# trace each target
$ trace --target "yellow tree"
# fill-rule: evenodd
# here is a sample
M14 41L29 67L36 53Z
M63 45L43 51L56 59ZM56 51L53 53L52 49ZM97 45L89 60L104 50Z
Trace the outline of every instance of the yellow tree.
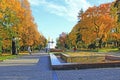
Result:
M71 36L71 38L75 43L76 36L75 38L76 34L75 36L76 32L78 32L82 35L82 39L85 43L89 44L97 40L98 42L98 46L101 47L102 43L106 41L107 41L107 39L111 30L113 30L115 26L115 22L114 18L111 17L110 12L111 3L106 3L108 4L101 4L100 6L96 7L96 6L88 8L80 17L81 20L78 23L73 29L71 33L74 35L71 35L75 37L73 39Z
M30 7L30 3L29 5L28 0L9 0L11 1L7 0L0 0L1 1L0 4L0 33L2 33L2 35L0 35L3 39L2 42L3 40L2 44L3 42L3 47L6 48L11 45L11 39L14 35L15 38L19 38L20 39L19 44L21 46L25 46L38 44L42 42L43 38L41 38L42 35L38 32L37 27L37 26L34 21L34 19L31 12Z
M12 1L6 0L1 0L0 3L0 25L2 29L2 32L0 33L4 34L0 37L2 37L3 44L3 48L7 48L10 47L11 43L11 39L13 35L14 37L16 33L15 32L15 26L16 28L18 23L19 25L19 21L20 22L22 17L19 15L23 14L24 11L22 7L21 6L20 2L17 0L10 0Z
M20 31L19 29L20 33L19 31L21 38L21 46L26 46L30 45L31 46L35 45L44 44L44 41L43 36L41 39L41 35L42 37L43 35L38 32L37 26L35 22L34 21L34 17L33 19L32 13L30 9L30 5L28 1L29 0L22 0L21 4L24 9L25 9L24 14L24 16L20 26L21 26Z
M116 0L116 1L112 3L111 12L111 16L115 19L116 23L115 25L117 26L113 29L113 31L110 35L110 39L113 40L114 40L114 45L118 47L119 47L120 41L120 1L118 0Z

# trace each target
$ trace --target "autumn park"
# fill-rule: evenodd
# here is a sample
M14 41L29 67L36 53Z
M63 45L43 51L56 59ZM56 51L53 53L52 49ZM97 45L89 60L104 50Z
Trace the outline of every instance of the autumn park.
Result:
M34 19L32 15L31 14L30 5L27 0L25 0L21 2L17 0L13 0L9 2L8 0L2 0L0 3L0 51L1 55L3 53L11 53L12 47L12 42L11 42L13 38L13 36L16 40L16 44L15 44L17 51L24 51L25 49L25 47L30 46L34 46L32 47L37 48L39 46L43 46L44 48L46 41L46 40L44 36L38 32L37 28L37 24L34 21ZM12 53L15 54L16 54L16 52Z
M70 33L65 35L64 36L59 38L57 41L57 45L62 48L67 48L69 49L73 47L73 46L78 48L79 50L82 49L87 49L87 48L91 49L95 49L99 48L97 49L106 48L119 48L120 39L119 36L120 36L119 31L119 9L117 4L113 3L109 3L105 4L101 4L100 6L96 6L88 8L84 13L82 9L80 10L78 18L79 18L79 22L75 25Z
M38 26L34 19L29 1L27 0L0 0L0 74L0 80L68 80L91 80L102 80L103 77L106 80L119 80L120 78L120 77L117 76L120 71L120 0L116 0L110 3L105 3L98 6L94 6L90 7L85 11L82 9L80 9L77 18L78 16L78 21L69 33L63 32L61 32L61 33L56 40L56 44L54 48L51 48L49 45L55 43L44 36L38 29ZM109 77L102 74L112 76L111 78L107 78ZM100 79L98 79L99 75L102 76ZM84 76L85 73L88 77L88 78ZM52 28L51 31L52 33ZM86 72L83 71L85 70ZM93 72L92 74L90 73Z

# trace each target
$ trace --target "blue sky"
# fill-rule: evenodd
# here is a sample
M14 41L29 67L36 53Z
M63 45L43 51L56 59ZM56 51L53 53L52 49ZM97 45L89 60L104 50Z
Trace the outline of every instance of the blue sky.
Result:
M82 8L84 10L85 10L89 7L92 6L97 5L97 6L103 3L113 2L115 0L27 0L30 2L33 18L34 16L35 22L36 22L38 26L38 30L48 39L49 37L55 41L56 41L56 38L60 36L58 35L61 34L63 32L69 33L77 22L78 20L77 18L79 10Z

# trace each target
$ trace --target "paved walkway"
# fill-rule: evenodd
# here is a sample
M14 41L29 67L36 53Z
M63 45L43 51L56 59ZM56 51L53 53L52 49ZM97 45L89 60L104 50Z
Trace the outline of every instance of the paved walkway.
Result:
M35 55L30 55L21 57L16 59L7 60L3 62L0 62L0 80L120 80L120 68L107 68L91 69L74 70L59 70L53 71L50 69L49 60L49 56L46 54L38 53L33 54Z
M6 61L0 63L0 80L53 80L52 77L52 72L49 68L49 64L48 55L42 54L43 55L39 54L33 54L35 55L24 56L20 58L10 60L6 60Z

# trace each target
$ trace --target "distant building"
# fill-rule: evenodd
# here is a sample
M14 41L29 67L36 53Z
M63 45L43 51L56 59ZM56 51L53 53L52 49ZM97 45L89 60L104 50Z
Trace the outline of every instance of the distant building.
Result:
M47 46L45 46L49 49L55 48L56 44L53 40L54 39L50 39L50 37L47 42Z

